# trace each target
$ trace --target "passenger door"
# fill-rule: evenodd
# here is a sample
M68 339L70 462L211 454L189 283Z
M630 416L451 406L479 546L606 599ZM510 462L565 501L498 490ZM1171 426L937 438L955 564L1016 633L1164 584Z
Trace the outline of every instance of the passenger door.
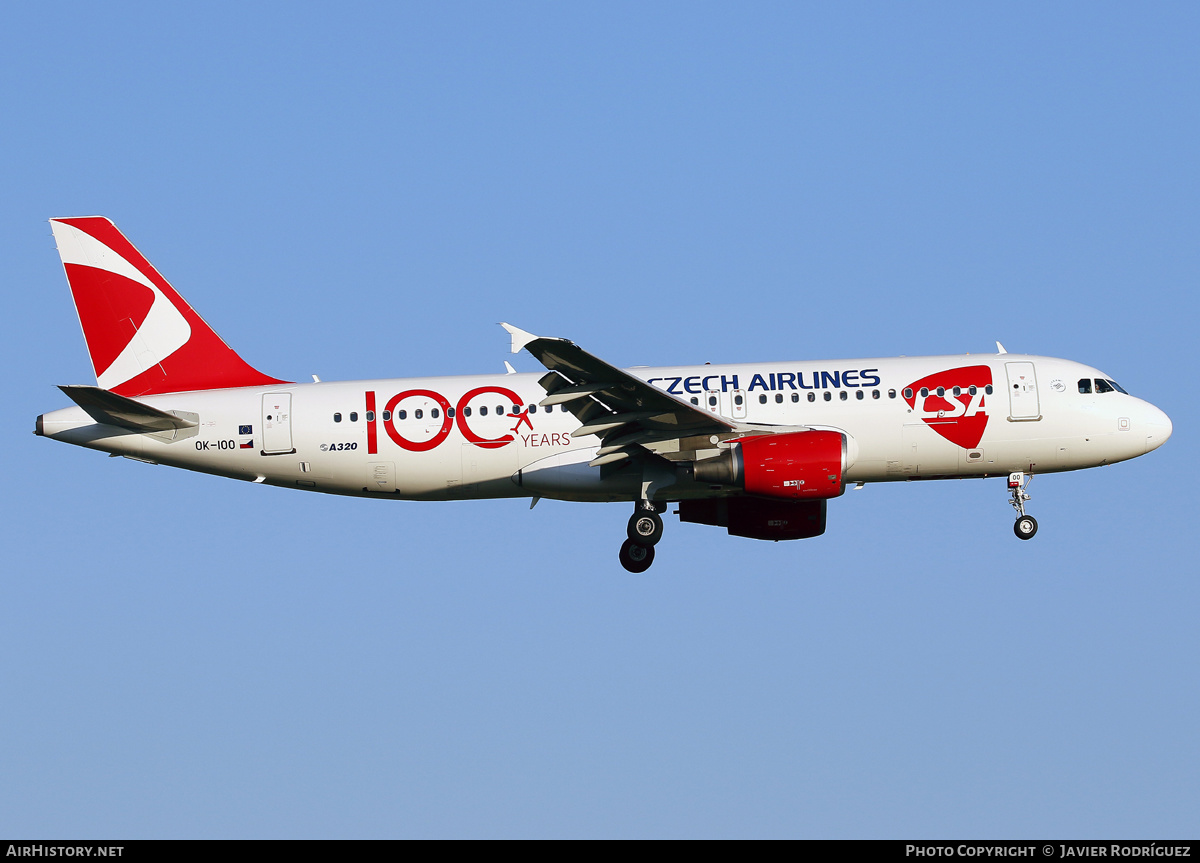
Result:
M1030 362L1010 362L1005 364L1008 382L1008 389L1010 404L1010 421L1036 421L1041 419L1039 399L1035 374L1034 364Z

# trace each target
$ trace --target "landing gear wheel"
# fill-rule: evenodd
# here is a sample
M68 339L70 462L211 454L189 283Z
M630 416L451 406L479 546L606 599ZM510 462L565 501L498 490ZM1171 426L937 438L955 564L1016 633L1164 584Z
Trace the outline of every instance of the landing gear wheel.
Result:
M628 571L634 573L641 573L646 571L654 561L655 551L652 546L645 546L627 539L620 548L619 557L622 566Z
M1017 518L1014 524L1014 533L1019 539L1026 540L1030 539L1036 534L1038 527L1036 520L1025 513L1025 503L1032 498L1025 490L1033 476L1020 471L1009 474L1008 485L1011 495L1011 504L1017 513Z
M630 541L648 548L653 546L662 538L664 529L663 522L660 516L654 511L642 509L635 512L629 521L627 532Z

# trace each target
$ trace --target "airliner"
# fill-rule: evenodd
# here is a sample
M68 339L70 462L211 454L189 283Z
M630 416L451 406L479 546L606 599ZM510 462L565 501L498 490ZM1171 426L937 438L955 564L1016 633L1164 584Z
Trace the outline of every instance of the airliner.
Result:
M38 416L34 434L136 460L285 488L382 499L435 501L516 498L633 503L618 560L630 573L648 570L664 530L661 514L673 503L681 521L723 527L730 535L772 541L812 538L825 532L828 501L866 483L974 477L1005 477L1017 538L1031 540L1039 525L1025 510L1031 476L1118 463L1159 448L1173 432L1165 412L1125 391L1108 373L1074 361L1006 352L998 341L996 354L826 360L619 369L564 338L540 337L505 322L512 352L527 351L546 369L545 374L501 374L297 383L276 379L253 368L225 343L107 218L54 218L50 220L98 383L59 387L75 405Z

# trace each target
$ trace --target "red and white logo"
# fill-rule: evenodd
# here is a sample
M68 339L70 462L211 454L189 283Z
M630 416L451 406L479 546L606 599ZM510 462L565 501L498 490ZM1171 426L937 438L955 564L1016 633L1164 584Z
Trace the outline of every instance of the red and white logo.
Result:
M947 440L964 448L973 448L979 445L988 424L988 401L991 397L992 373L988 365L976 365L936 372L910 384L903 391L904 399L917 415L931 428Z
M99 216L50 221L79 316L99 386L125 396L282 383L255 370L232 351L110 221Z

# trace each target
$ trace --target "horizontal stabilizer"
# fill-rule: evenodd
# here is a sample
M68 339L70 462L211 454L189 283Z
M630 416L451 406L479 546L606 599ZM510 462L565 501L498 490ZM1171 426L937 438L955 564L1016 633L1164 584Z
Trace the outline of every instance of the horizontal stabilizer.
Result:
M63 392L99 423L115 426L138 432L150 433L197 427L198 422L156 408L98 387L80 386L59 386Z

